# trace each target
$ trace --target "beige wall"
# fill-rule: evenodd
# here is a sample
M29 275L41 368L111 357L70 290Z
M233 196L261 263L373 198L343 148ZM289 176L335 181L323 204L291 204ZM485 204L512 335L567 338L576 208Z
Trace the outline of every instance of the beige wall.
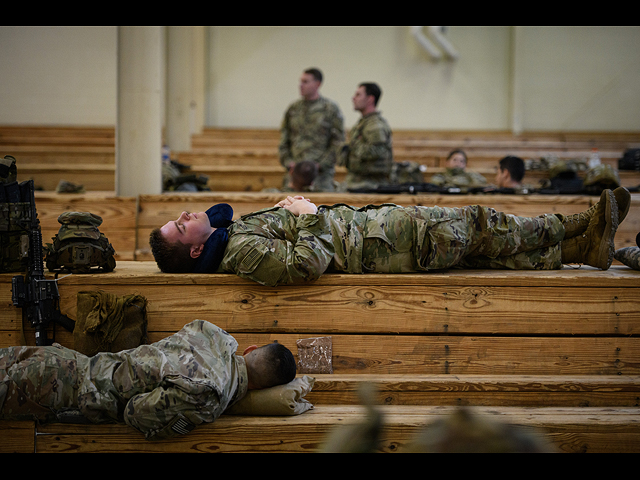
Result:
M419 45L408 27L207 27L204 123L211 126L277 128L287 105L298 97L297 83L302 69L312 65L323 69L326 79L321 92L339 103L349 128L358 118L352 110L351 97L359 81L370 80L379 82L384 91L380 107L393 128L401 129L640 130L640 55L640 27L447 27L446 36L460 54L457 61L434 61ZM2 68L0 87L0 124L115 125L116 112L117 27L0 27L0 64Z

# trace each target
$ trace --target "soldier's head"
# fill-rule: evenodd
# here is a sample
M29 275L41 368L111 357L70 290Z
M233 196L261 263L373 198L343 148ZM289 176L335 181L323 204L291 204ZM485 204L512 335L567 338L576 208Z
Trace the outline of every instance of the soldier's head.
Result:
M249 389L260 389L267 388L288 383L294 379L296 375L296 362L290 350L281 344L275 342L259 347L254 345L246 348L243 353L247 368Z
M446 160L446 166L449 168L456 168L465 169L467 165L467 157L464 151L460 149L456 149L451 151L448 156Z
M371 113L375 111L381 95L381 89L377 84L370 82L363 82L358 87L352 99L354 110L358 111L363 115Z
M308 68L302 74L300 80L300 95L307 100L314 100L318 98L319 94L319 89L323 80L322 72L316 68Z
M210 225L206 212L193 213L182 212L176 220L168 222L161 227L153 230L150 235L150 246L154 257L161 271L165 273L181 273L192 272L197 260L202 254L207 240L216 229Z
M525 174L525 167L524 162L521 158L514 156L508 156L503 158L499 162L499 166L495 180L496 185L502 188L507 188L519 186Z
M296 191L303 191L311 185L315 179L318 173L318 164L315 162L306 160L297 163L291 167L290 177L291 175L291 188Z

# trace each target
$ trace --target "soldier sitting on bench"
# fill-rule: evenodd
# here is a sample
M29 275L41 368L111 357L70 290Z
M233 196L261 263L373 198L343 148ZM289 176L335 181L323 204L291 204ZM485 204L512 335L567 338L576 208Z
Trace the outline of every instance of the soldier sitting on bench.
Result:
M630 202L630 193L621 187L614 191L604 190L598 203L585 211L574 215L548 214L535 217L524 217L498 212L490 207L470 206L461 208L385 205L357 208L341 204L319 207L302 197L288 197L273 207L246 215L232 223L233 211L229 205L219 204L202 213L182 212L178 218L153 231L150 238L152 252L161 271L168 273L231 273L270 286L314 281L324 273L398 273L421 272L453 268L518 269L560 269L562 264L581 263L605 270L613 263L614 237L619 224L627 214Z

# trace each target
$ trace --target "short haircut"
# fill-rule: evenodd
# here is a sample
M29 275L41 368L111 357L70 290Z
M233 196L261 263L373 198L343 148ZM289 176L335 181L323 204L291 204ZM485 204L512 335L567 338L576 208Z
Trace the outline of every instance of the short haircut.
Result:
M508 156L501 159L499 163L500 170L507 170L510 174L511 178L517 182L520 182L523 178L525 174L525 167L524 162L521 158L514 156Z
M377 105L381 96L382 92L381 88L376 83L370 82L364 82L359 85L359 87L364 87L366 95L374 95L374 105L378 106Z
M321 83L323 80L323 75L321 71L317 68L309 68L305 70L304 71L305 74L309 74L313 76L315 80Z
M149 241L152 253L160 270L164 273L188 273L193 271L197 259L191 257L190 252L191 245L185 244L179 241L172 243L168 242L162 234L159 228L156 228L151 232Z
M291 174L293 186L302 188L310 186L317 176L319 168L317 163L309 160L305 160L295 164Z
M453 155L458 154L464 155L463 156L465 160L465 164L469 163L468 162L468 159L466 153L461 149L454 149L448 154L447 159L448 161Z
M277 342L274 342L260 347L263 362L264 362L261 369L263 373L259 381L259 388L266 388L291 382L296 377L296 363L293 354L288 348Z

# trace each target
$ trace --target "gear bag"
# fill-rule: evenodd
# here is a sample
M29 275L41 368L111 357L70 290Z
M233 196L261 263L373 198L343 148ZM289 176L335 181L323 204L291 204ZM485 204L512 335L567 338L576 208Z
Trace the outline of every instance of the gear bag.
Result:
M77 318L73 334L74 338L74 349L88 356L92 356L100 352L117 352L137 347L148 342L147 333L147 301L144 296L136 294L119 295L100 291L80 291L77 296Z
M107 272L111 271L115 268L116 262L114 257L115 250L104 235L97 229L102 223L102 217L88 212L65 212L58 217L58 221L61 225L58 233L52 238L53 243L47 243L45 249L45 260L47 268L53 272L67 271L73 273L89 273L92 267L96 267L100 270Z
M585 192L594 195L600 195L604 189L615 189L621 185L618 173L611 165L605 164L600 164L588 170L584 179L584 184Z
M32 208L28 182L17 183L17 176L16 159L7 154L4 158L0 159L0 273L25 271L28 267L29 261L29 230L32 219Z

